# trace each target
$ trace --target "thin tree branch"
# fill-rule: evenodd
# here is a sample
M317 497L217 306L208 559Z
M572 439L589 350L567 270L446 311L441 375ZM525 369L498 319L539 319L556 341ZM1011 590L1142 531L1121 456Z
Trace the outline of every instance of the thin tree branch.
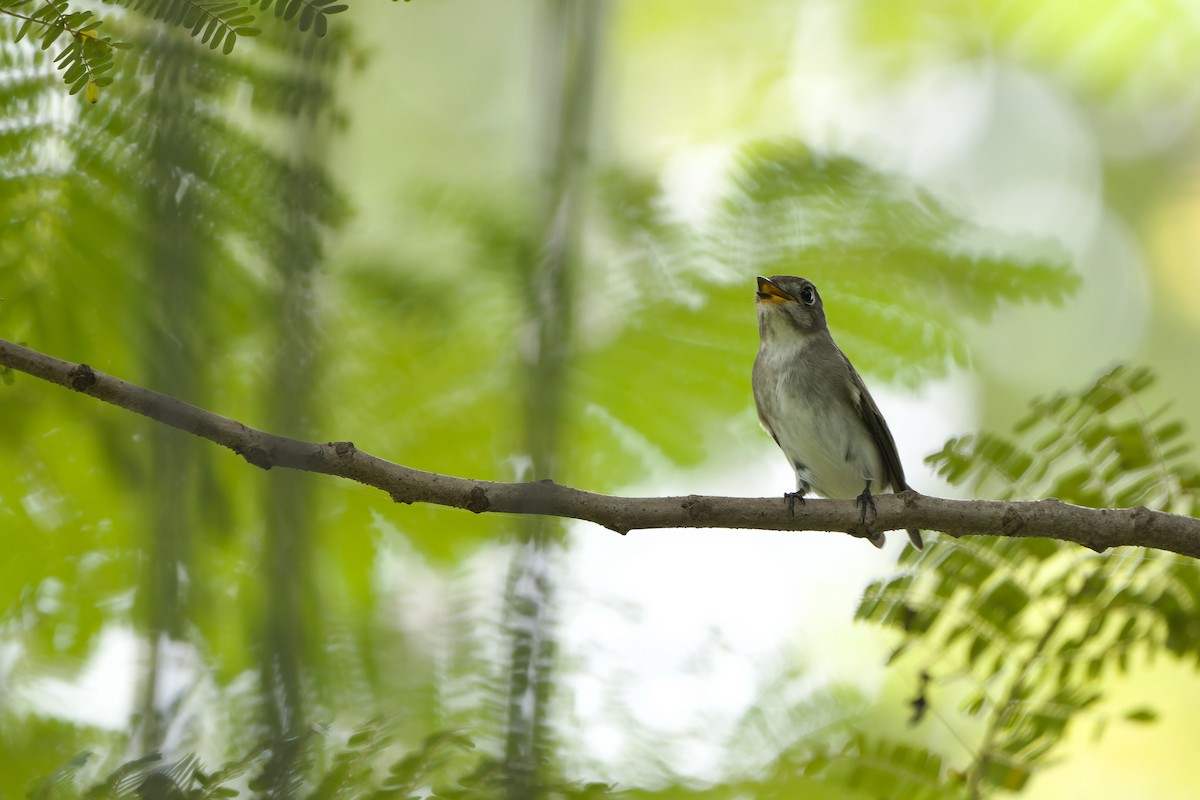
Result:
M608 496L548 482L518 483L473 480L426 472L389 462L356 448L351 442L314 443L287 438L255 429L171 397L70 362L0 339L0 364L94 397L225 446L260 468L282 467L347 478L386 492L397 502L437 504L471 511L545 515L587 520L621 533L637 529L679 527L841 532L864 536L854 500L810 500L789 514L787 501L781 498L745 498L696 495L652 498ZM942 499L911 492L876 496L878 515L871 523L878 530L897 530L913 526L954 536L983 535L1050 538L1077 543L1098 551L1117 546L1147 547L1200 558L1200 519L1145 509L1091 509L1051 499L1013 502Z

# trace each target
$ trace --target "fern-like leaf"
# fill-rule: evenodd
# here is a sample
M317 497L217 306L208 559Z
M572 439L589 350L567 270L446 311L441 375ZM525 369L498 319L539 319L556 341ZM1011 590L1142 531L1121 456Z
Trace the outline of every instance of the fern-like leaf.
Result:
M913 383L944 371L948 363L966 363L968 356L962 324L963 317L986 318L1000 303L1059 302L1079 285L1064 249L1054 243L1002 234L976 225L903 176L882 171L849 157L812 150L799 141L784 139L758 143L744 148L738 156L730 188L707 232L704 255L718 263L712 268L744 275L798 274L811 279L824 289L836 337L860 368Z
M21 22L13 38L13 42L19 42L28 35L43 50L49 49L66 36L66 44L57 53L54 60L71 95L87 90L84 97L93 104L99 100L99 88L112 84L112 77L108 74L113 68L113 50L130 48L129 43L117 41L108 36L100 36L97 31L103 23L91 10L71 11L67 0L45 0L39 5L30 0L5 0L0 6L0 15L11 17Z
M349 6L343 3L338 3L334 0L256 0L258 7L264 11L274 8L275 17L289 21L296 18L300 31L312 30L319 37L325 36L328 29L328 17L346 11Z
M221 49L226 56L234 50L238 37L256 37L262 32L251 24L256 20L247 3L230 0L222 0L215 2L200 0L114 0L130 9L141 12L166 24L188 30L191 35L214 50Z
M857 617L898 631L903 639L894 656L933 676L931 696L952 695L966 714L983 720L985 730L971 772L972 785L1016 790L1049 758L1075 718L1098 707L1103 696L1096 682L1162 650L1200 665L1200 568L1191 559L1139 548L1098 555L1050 540L969 537L956 540L944 538L924 553L902 556L905 572L867 587ZM1141 399L1154 381L1144 368L1117 367L1080 392L1036 401L1011 438L989 433L955 439L927 460L951 483L971 486L974 493L1012 499L1054 495L1067 502L1102 507L1140 505L1196 515L1200 510L1200 492L1179 423L1164 419L1167 408L1146 409ZM956 678L970 675L970 685L961 690Z

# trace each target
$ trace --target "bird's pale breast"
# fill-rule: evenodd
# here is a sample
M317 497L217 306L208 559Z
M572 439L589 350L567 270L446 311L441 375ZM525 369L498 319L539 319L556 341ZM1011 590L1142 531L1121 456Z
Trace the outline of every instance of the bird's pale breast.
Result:
M807 483L813 491L827 498L852 498L862 493L866 479L877 481L882 469L880 456L861 419L856 403L859 399L848 374L838 368L839 364L815 362L799 347L763 348L756 360L756 401L760 414L794 468L800 481Z

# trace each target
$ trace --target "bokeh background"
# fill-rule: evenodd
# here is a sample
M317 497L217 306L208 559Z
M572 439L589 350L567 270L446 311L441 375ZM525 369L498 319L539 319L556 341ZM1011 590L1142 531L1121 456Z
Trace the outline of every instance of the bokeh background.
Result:
M31 4L1 4L0 335L286 436L341 441L420 470L501 481L543 478L610 493L780 495L793 476L755 416L748 377L756 346L754 275L802 274L820 285L834 336L865 377L895 434L910 484L929 495L1062 498L1099 505L1151 505L1196 514L1200 360L1200 6L1189 2L813 0L596 2L417 0L282 17L251 2L262 36L242 36L229 56L188 35L163 3L95 5L104 33L127 42L94 105L64 86L49 49L15 35ZM0 796L71 797L101 785L124 797L156 773L181 787L228 786L258 796L443 796L1192 797L1200 769L1187 751L1200 719L1194 567L1141 551L1084 559L1073 549L936 539L923 556L834 534L690 530L614 533L591 526L394 504L382 493L323 476L254 469L230 452L11 371L0 388ZM1075 398L1032 409L1043 430L1013 427L1040 397ZM943 628L924 618L912 592L929 590ZM951 611L977 620L952 636ZM883 609L883 590L911 593Z

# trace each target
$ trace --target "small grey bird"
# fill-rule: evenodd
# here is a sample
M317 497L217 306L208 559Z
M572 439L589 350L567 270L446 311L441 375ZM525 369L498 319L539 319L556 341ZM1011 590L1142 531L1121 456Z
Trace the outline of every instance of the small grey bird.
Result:
M857 498L865 527L867 508L875 509L870 487L895 492L909 490L891 432L863 381L833 339L828 328L822 301L814 284L805 278L778 275L757 278L757 314L761 344L753 366L752 385L760 422L784 452L796 474L797 492L785 494L792 504L811 490L829 499ZM919 529L907 529L912 545L920 550L923 544ZM876 547L883 547L884 534L871 531L868 538Z

